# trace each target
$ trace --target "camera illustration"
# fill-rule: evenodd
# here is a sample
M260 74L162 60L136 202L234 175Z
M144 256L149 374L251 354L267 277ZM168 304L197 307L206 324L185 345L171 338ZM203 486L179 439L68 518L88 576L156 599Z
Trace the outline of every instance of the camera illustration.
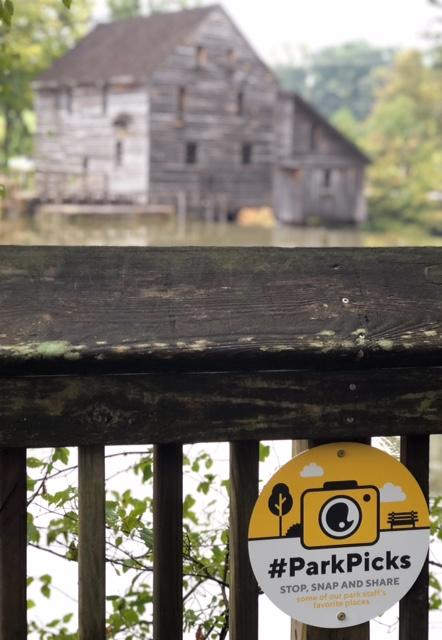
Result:
M379 491L377 487L370 485L361 486L354 480L345 481L325 482L322 488L305 490L301 498L302 545L306 548L342 547L349 546L368 545L376 543L379 537Z

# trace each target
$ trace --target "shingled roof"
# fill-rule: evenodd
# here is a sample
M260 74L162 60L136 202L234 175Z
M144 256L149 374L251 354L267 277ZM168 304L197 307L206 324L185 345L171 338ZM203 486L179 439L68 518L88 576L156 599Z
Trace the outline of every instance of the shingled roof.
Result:
M167 13L160 13L145 17L134 17L98 25L70 51L57 61L37 79L39 83L59 82L104 83L113 77L130 76L142 81L146 79L166 58L183 39L198 26L201 21L215 9L219 9L218 4L204 7Z

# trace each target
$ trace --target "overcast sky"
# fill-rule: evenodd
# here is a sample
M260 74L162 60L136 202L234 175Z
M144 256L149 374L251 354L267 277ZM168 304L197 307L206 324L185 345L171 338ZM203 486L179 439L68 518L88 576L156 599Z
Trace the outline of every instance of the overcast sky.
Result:
M283 57L286 49L292 50L304 46L311 50L331 44L337 44L352 40L365 39L376 45L407 47L423 44L422 34L427 30L432 19L437 13L427 0L259 0L224 0L223 4L228 10L258 50L268 61L273 62Z
M290 51L292 56L303 47L313 49L359 39L364 39L376 45L395 46L402 48L425 45L423 35L437 14L442 17L442 10L436 11L427 0L220 0L256 49L267 62L273 63L287 59ZM102 9L106 0L97 0L98 6ZM213 0L204 0L201 4L214 4Z

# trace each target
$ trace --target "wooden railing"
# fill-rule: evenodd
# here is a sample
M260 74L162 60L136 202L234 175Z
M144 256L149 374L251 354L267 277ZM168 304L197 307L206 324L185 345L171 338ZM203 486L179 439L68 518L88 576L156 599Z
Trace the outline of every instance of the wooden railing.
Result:
M154 639L177 640L182 637L182 447L184 443L230 441L230 640L258 640L258 587L251 572L247 551L247 526L258 488L258 444L260 439L363 440L382 435L401 435L401 456L428 495L429 434L442 432L442 249L319 250L245 249L0 248L0 639L23 640L26 636L26 474L25 451L27 447L79 446L79 639L98 640L105 638L104 445L154 443ZM400 640L425 640L428 636L428 573L426 567L400 606ZM299 629L300 636L311 640L368 640L368 624L343 630Z

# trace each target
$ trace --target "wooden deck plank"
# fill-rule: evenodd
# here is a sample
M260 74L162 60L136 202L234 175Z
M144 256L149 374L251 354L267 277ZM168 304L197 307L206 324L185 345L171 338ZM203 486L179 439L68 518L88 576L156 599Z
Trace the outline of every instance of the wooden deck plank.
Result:
M442 353L442 300L439 292L442 279L442 248L344 249L209 248L27 247L0 247L0 273L1 325L15 330L0 335L0 374L112 371L197 370L360 368L371 366L424 366L440 364Z
M178 640L182 639L183 621L183 596L182 592L183 574L183 502L182 469L183 455L181 446L173 444L163 444L154 447L154 494L153 517L154 539L154 630L153 635L156 640Z
M230 444L230 531L229 542L230 564L230 598L229 621L229 639L234 640L258 640L258 586L251 567L248 554L248 530L250 517L258 496L259 466L259 441L241 441Z
M97 444L180 443L258 439L310 438L316 434L330 433L333 438L341 439L371 436L441 433L442 395L442 368L411 368L399 369L317 372L312 371L163 375L105 376L49 376L41 378L0 378L0 446L27 446L31 447ZM32 429L28 417L32 415Z
M79 589L79 640L104 640L106 636L105 613L105 494L104 447L97 445L80 447L79 452Z
M428 640L429 628L428 612L429 582L428 562L426 562L413 586L400 602L399 609L400 614L399 635L399 640ZM429 495L429 436L408 436L401 438L401 460L415 477L428 501Z
M26 576L27 528L26 507L26 451L23 447L19 449L0 449L0 639L26 640L27 635Z

